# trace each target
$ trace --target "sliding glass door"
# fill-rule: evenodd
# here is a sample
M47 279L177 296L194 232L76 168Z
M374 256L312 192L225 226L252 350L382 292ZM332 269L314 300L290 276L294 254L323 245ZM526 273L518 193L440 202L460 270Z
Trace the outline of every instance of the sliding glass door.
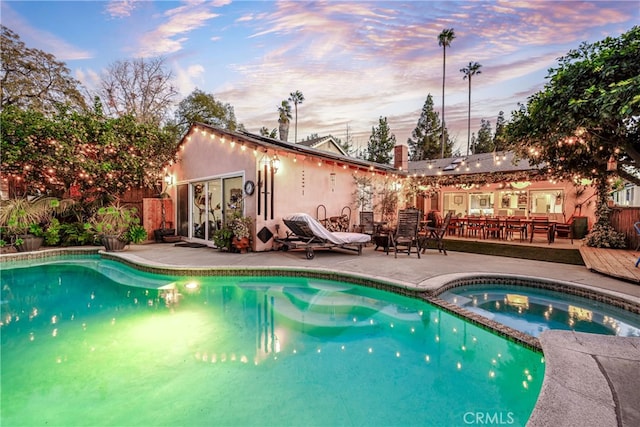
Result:
M243 179L240 175L226 178L217 178L189 183L188 191L178 191L178 212L181 219L179 232L186 237L208 241L213 241L214 232L220 229L224 224L232 219L234 215L243 215L243 193L242 189ZM188 226L182 222L188 217L189 219ZM186 190L186 184L181 189Z

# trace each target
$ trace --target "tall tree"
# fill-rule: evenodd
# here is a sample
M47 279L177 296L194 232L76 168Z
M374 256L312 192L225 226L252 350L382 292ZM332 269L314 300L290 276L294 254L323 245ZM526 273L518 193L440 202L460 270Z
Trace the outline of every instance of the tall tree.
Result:
M463 79L468 79L469 84L468 95L468 131L467 152L467 156L469 155L470 143L470 135L471 131L470 128L471 98L471 86L472 76L479 74L481 74L481 69L482 65L476 62L469 62L468 66L459 70L464 74Z
M513 119L506 128L513 148L522 157L527 158L535 165L545 164L554 177L572 179L576 176L607 180L612 173L639 185L640 139L640 26L636 26L619 37L608 37L592 44L582 43L578 49L569 51L566 56L559 58L558 66L549 70L548 80L543 89L529 98L527 105L512 113ZM607 163L612 157L618 165L615 171L607 171Z
M503 151L508 149L507 145L506 136L506 122L503 111L500 111L497 118L496 123L496 127L493 141L494 145L496 151Z
M29 48L21 41L19 36L7 27L1 25L0 42L0 109L13 105L23 109L30 109L47 114L53 114L62 106L69 107L76 110L82 110L87 108L86 102L80 91L80 82L72 77L69 70L63 62L57 61L53 55L37 49Z
M127 115L134 116L140 123L150 123L158 125L167 120L169 112L174 104L174 99L177 94L177 90L172 83L172 74L166 65L163 57L148 59L141 58L119 61L111 63L101 79L100 96L105 103L106 111L116 117Z
M291 92L288 100L294 104L295 111L295 115L294 138L294 143L297 143L297 135L298 109L298 105L303 103L304 99L305 100L304 96L301 91L297 90L296 92Z
M476 154L493 152L495 147L493 143L491 124L488 120L481 119L481 125L478 131L477 136L473 144L472 149L473 154Z
M371 135L368 142L367 151L367 156L366 160L383 164L390 164L392 157L392 152L396 144L396 140L395 135L391 133L386 117L380 117L378 127L373 127Z
M442 99L442 128L446 131L445 112L445 81L446 59L446 48L450 46L452 42L455 38L455 33L453 28L448 28L450 29L445 29L439 34L438 39L439 46L443 47L443 76ZM442 132L441 151L441 158L444 158L445 150L445 133L447 132Z
M200 89L196 89L180 102L175 113L175 119L181 135L187 131L191 124L198 122L234 131L238 128L238 126L233 106L215 99L214 95L206 93Z
M346 133L345 140L340 142L341 146L346 153L350 156L354 154L355 148L353 142L353 137L351 136L349 124L347 122L346 129Z
M598 195L596 216L599 226L592 237L587 236L587 245L616 247L620 236L605 225L610 224L606 199L611 184L617 176L640 186L640 171L638 166L640 159L640 27L635 26L619 37L609 37L594 43L582 43L578 49L569 51L567 55L560 58L558 66L549 70L548 81L541 91L529 97L527 104L514 113L507 130L512 147L520 157L527 158L532 165L543 165L551 178L574 180L578 177L594 179Z
M291 112L291 106L288 100L283 100L280 106L278 106L279 120L278 118L279 128L279 132L280 140L287 142L288 140L289 125L292 117Z
M434 105L432 95L428 94L422 109L420 117L416 126L412 133L412 137L407 139L411 160L414 161L418 160L435 159L441 154L440 141L442 131L438 113L434 111ZM447 152L450 152L451 147L447 147Z

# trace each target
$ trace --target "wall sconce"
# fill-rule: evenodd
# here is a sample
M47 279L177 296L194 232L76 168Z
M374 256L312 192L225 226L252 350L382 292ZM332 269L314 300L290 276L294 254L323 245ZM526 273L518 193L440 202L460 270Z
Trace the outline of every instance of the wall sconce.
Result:
M613 154L612 154L609 159L607 163L607 171L616 171L617 169L617 162Z
M173 178L170 174L166 173L164 177L164 181L167 185L168 186L173 184Z
M271 160L271 167L275 175L277 173L280 168L280 160L277 155L278 154L274 154L274 156Z

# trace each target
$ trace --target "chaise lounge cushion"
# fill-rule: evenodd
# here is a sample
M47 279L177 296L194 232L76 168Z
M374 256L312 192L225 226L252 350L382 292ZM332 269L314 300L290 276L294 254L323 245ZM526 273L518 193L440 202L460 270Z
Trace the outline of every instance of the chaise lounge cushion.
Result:
M286 219L292 221L302 221L307 223L312 232L319 238L334 244L339 245L349 244L366 243L371 240L371 236L367 234L346 232L332 232L328 230L313 217L305 213L296 213L288 216Z

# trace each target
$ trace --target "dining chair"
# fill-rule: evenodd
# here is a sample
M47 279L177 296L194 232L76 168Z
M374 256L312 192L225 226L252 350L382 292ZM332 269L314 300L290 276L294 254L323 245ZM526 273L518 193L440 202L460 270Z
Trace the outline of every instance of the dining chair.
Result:
M535 218L531 220L530 229L530 244L533 240L535 234L545 234L547 238L549 244L553 241L554 233L555 233L554 226L547 218L542 219L542 218L537 219Z
M566 238L570 239L572 245L573 243L573 218L569 218L571 219L567 222L563 223L558 223L554 224L555 233L555 237L560 238Z
M450 235L456 235L461 237L464 233L464 226L465 222L462 218L454 217L451 216L449 222L447 226L447 233ZM446 216L445 219L446 221Z
M480 217L467 217L466 222L466 229L467 237L476 237L480 236L484 237L484 229L485 219Z
M519 233L519 239L522 243L527 236L527 224L521 222L520 218L507 218L505 221L505 228L504 232L505 236L505 240L511 239L512 241L515 237L515 233Z
M491 237L499 239L503 239L504 222L499 218L488 218L485 220L484 235L485 239Z

